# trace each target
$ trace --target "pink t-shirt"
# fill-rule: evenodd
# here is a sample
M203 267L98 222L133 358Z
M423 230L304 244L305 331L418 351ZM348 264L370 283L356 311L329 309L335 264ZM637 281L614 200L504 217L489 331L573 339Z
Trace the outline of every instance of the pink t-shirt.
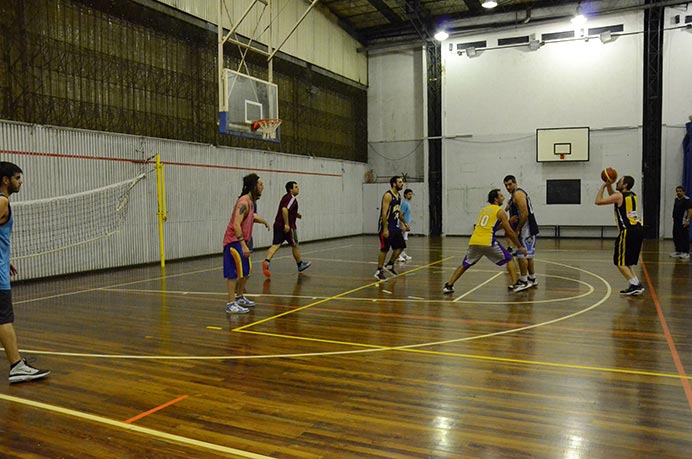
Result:
M236 211L240 205L245 204L248 209L247 215L241 223L241 228L244 239L248 244L252 237L252 231L254 220L254 203L245 194L239 198L234 207L231 218L226 230L223 243L224 248L230 243L239 241L235 234L234 227L234 221L236 217Z

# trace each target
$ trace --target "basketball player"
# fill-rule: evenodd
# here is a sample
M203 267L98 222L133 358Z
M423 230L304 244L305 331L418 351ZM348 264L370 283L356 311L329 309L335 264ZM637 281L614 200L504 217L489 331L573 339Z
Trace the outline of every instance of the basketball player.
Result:
M292 248L292 253L297 265L298 272L302 272L308 269L313 263L302 261L298 241L296 225L296 220L303 217L298 211L298 202L296 197L299 193L299 187L296 181L289 181L285 186L287 192L282 198L280 202L273 226L274 235L272 245L268 250L265 259L262 264L263 273L267 278L271 277L270 264L272 258L279 249L285 240Z
M234 206L232 215L224 236L224 258L223 262L224 276L227 280L228 296L228 302L226 306L226 314L249 313L248 308L256 304L244 296L245 286L252 269L250 258L251 250L247 243L252 239L252 231L254 223L264 224L269 231L269 226L267 222L255 213L255 203L261 196L263 189L263 183L257 174L251 173L243 178L243 187L242 192Z
M443 293L450 294L454 292L454 284L470 267L474 265L484 256L494 263L499 266L506 265L509 273L514 282L517 278L516 266L511 262L512 256L497 240L495 236L496 231L501 227L505 230L505 234L518 248L523 255L527 255L527 249L520 244L518 239L511 227L506 213L502 207L504 197L499 189L492 189L488 195L488 205L481 209L472 235L469 241L468 249L462 263L455 271L450 279L443 287ZM512 290L516 292L524 290L524 288Z
M18 272L10 260L10 241L13 222L13 216L9 200L10 195L19 191L22 184L22 170L14 164L9 162L0 162L0 343L4 349L10 365L9 378L9 383L16 383L44 378L51 373L47 370L40 370L28 364L24 358L19 354L15 330L13 326L14 318L11 291L10 277Z
M403 194L404 198L401 203L401 212L403 219L409 227L409 230L403 232L403 237L405 242L407 243L411 225L411 207L410 202L413 196L413 191L410 189L406 189ZM398 262L403 263L410 261L413 258L407 254L403 249L397 260Z
M520 271L520 277L516 284L509 287L514 291L519 291L533 287L538 285L535 274L534 260L536 243L536 239L539 232L531 201L526 191L518 187L515 176L511 175L507 175L503 180L506 190L510 193L510 197L507 207L509 211L510 222L514 229L522 246L526 248L526 254L520 253L516 253Z
M403 188L403 179L399 176L393 176L390 180L390 189L383 195L381 207L381 211L378 226L378 230L380 242L380 250L378 256L378 267L374 276L379 280L385 280L386 277L384 273L383 266L393 275L397 274L394 268L394 262L406 246L402 232L402 227L406 232L410 229L400 212L401 198L400 192ZM392 255L386 266L384 266L385 258L391 247Z
M604 182L599 189L595 202L596 205L606 205L613 204L619 233L615 242L613 261L622 275L627 279L629 286L619 293L625 295L641 295L645 289L634 272L632 266L637 265L643 239L643 230L639 214L638 197L631 190L634 185L634 178L630 176L622 176L616 184L616 190L613 190L612 181ZM607 188L609 196L604 198L604 192Z

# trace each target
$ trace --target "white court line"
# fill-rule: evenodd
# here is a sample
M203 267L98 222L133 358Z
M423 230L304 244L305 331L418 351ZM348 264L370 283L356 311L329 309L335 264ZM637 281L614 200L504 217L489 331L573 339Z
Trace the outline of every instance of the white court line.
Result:
M232 454L246 458L255 459L274 459L270 456L266 456L211 443L143 427L114 420L104 417L57 406L3 394L0 393L0 398L7 401L45 410L54 412L62 415L103 424L115 428L141 433L167 441L185 445L197 447L218 452Z
M457 298L452 301L456 302L460 300L469 294L473 292L482 287L504 273L505 272L501 271L496 274L482 283L473 288Z
M69 292L42 297L18 301L14 301L13 304L23 304L57 298L92 292L100 290L106 290L141 283L184 276L202 273L212 271L221 270L222 266L217 267L163 276L159 276L125 283L113 284L111 285ZM336 249L341 249L351 247L351 244L312 252L303 252L306 253L314 253Z

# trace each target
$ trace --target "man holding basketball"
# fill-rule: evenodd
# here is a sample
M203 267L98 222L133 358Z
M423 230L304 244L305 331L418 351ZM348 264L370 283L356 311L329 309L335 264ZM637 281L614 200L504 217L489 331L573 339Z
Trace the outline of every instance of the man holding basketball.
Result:
M596 205L608 205L613 204L619 233L615 242L613 261L622 275L627 279L629 286L619 292L624 295L641 295L645 289L635 274L632 266L637 265L643 239L643 229L639 215L638 197L631 190L634 184L634 178L630 176L623 176L617 181L616 190L613 190L613 182L616 176L615 171L611 169L613 175L607 174L603 177L609 179L600 186L595 202ZM606 189L609 196L603 197Z

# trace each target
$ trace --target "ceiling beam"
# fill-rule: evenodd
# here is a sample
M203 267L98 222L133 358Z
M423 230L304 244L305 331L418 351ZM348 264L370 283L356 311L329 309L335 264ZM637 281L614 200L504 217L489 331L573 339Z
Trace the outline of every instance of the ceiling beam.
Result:
M389 22L390 24L394 24L400 22L401 22L401 18L382 0L367 0L373 7L377 9L379 13L383 15Z

